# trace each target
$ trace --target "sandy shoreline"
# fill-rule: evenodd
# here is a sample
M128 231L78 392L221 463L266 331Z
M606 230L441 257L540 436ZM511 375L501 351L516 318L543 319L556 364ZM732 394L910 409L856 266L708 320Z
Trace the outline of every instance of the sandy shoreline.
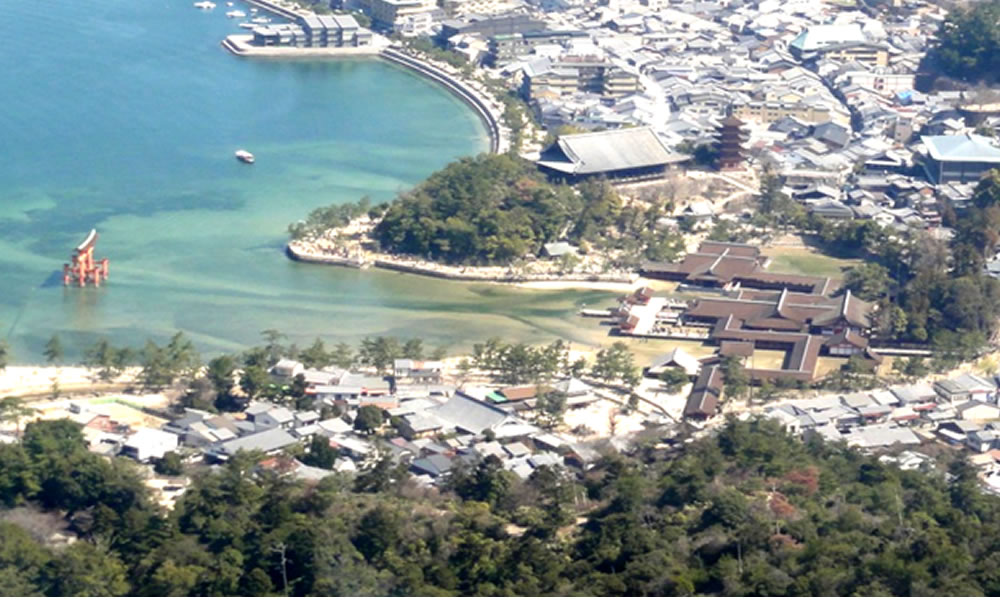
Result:
M514 282L493 282L499 285L511 285L522 288L542 291L571 290L575 289L630 293L647 284L647 280L641 278L632 283L603 281L572 281L566 280Z
M23 365L19 366L10 366L0 371L0 397L41 395L51 393L54 383L58 384L61 394L119 389L134 378L139 368L134 367L112 382L99 381L98 370L80 366L54 366Z

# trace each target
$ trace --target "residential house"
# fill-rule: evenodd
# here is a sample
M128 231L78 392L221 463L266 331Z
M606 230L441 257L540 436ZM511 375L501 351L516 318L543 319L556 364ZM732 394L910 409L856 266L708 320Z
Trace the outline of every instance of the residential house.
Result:
M980 453L984 453L994 449L1000 448L1000 431L992 429L983 429L970 432L966 435L965 443L968 448L974 452Z
M271 374L278 379L287 380L291 380L297 375L303 373L305 369L304 365L300 362L292 359L283 358L276 363L271 369Z
M435 478L448 474L453 469L454 461L446 455L440 454L433 454L425 457L414 460L410 465L410 470L418 474L424 474L429 476Z
M127 438L122 446L122 454L139 462L148 462L154 459L160 459L168 452L176 450L179 444L178 435L157 429L141 428Z
M330 437L330 445L355 460L362 460L367 456L375 449L372 443L353 434L339 434Z
M888 389L892 394L898 398L901 404L911 406L917 411L928 410L932 410L936 408L939 396L936 390L930 385L925 383L902 386L896 386Z
M274 428L290 429L294 424L294 415L290 410L284 407L266 403L254 403L247 407L245 411L248 420L253 423L258 430Z
M983 429L983 425L970 421L952 419L940 422L935 432L938 438L947 443L954 445L961 445L965 443L967 438L971 433Z
M477 435L481 434L488 429L499 435L499 428L506 423L521 423L519 419L488 403L477 400L460 392L456 392L446 403L430 409L426 412L448 426L447 428Z
M954 404L963 403L970 400L984 402L992 399L997 389L994 383L976 375L966 373L950 379L940 380L934 383L934 388L943 401Z
M398 383L422 383L437 384L441 382L443 363L440 361L401 359L395 359L393 365L394 382Z
M1000 419L1000 407L994 404L988 404L975 400L971 400L956 407L956 411L960 419L977 422L991 421Z
M399 427L400 431L406 438L411 440L433 436L445 431L446 423L432 414L426 411L419 412L402 416L399 421Z
M298 411L294 413L294 427L299 428L305 426L314 425L318 423L320 419L320 415L318 412L310 410L311 411Z
M256 451L271 455L279 452L297 441L289 432L279 426L267 429L235 439L213 445L206 450L206 455L213 457L218 460L226 461L239 451Z
M899 445L919 445L922 441L911 429L893 426L880 425L858 428L853 430L844 437L848 446L859 447L864 449L889 447Z

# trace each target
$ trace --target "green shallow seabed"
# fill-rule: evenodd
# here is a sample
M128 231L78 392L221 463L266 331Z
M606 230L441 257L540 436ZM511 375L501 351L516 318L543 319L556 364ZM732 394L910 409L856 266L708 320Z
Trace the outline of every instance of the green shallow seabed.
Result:
M38 361L45 339L58 332L73 357L100 335L120 344L141 345L148 336L160 341L182 329L207 353L236 350L258 341L260 329L277 328L302 345L318 334L329 342L356 341L367 335L418 337L459 348L493 335L512 340L549 341L557 337L588 345L606 342L606 329L574 315L581 304L606 305L614 293L572 291L545 292L448 282L376 270L361 271L292 263L282 254L286 225L320 204L355 200L366 193L376 201L388 200L455 158L486 150L487 137L472 112L441 88L406 71L375 60L305 61L248 61L228 55L217 43L226 35L240 30L222 2L211 12L198 11L186 0L86 0L56 5L14 2L0 24L0 89L5 90L0 129L0 337L8 336L18 363ZM111 258L111 283L103 289L63 289L57 275L72 249L93 226L100 231L97 255ZM248 167L234 160L233 151L242 146L257 154L257 164Z

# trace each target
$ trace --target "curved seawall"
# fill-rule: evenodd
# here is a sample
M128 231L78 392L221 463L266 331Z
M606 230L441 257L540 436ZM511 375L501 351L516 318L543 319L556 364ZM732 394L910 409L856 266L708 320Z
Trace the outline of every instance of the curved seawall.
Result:
M363 48L260 48L249 45L249 41L253 36L239 35L230 35L222 42L222 46L232 53L241 56L260 56L281 57L377 55L389 61L414 71L439 83L472 108L486 127L490 140L490 153L505 153L510 147L509 135L501 125L501 118L477 92L459 79L436 67L407 54L391 48L377 49L377 45ZM270 0L245 0L249 3L294 22L300 16L297 12Z
M473 90L456 78L437 68L406 54L390 48L385 48L378 55L391 62L412 70L439 83L471 107L477 114L486 127L490 138L490 151L494 153L501 153L507 151L510 143L507 135L500 123L500 116Z

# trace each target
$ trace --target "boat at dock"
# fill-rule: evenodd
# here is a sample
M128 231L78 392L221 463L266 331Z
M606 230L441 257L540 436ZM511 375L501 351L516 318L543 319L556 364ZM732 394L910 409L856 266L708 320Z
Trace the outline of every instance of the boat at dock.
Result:
M266 17L256 17L251 20L252 23L261 24L266 24L271 22L271 19L270 19Z
M235 157L242 162L248 164L252 164L255 162L255 158L253 154L243 149L240 149L235 152Z
M216 7L216 3L206 0L201 1L192 3L197 8L204 10L211 10Z
M226 16L229 18L243 18L247 16L246 13L240 10L227 11Z
M239 24L239 27L246 29L253 29L257 26L253 23L248 22L244 22Z

